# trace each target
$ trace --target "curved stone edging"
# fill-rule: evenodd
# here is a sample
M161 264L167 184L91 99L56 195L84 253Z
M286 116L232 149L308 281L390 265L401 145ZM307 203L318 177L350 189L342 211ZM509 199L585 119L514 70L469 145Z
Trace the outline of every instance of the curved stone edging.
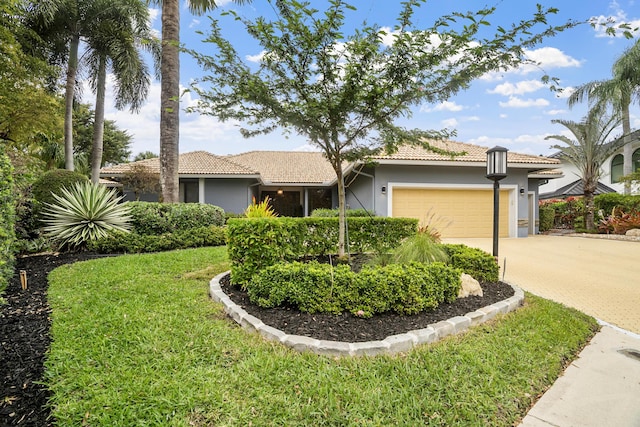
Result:
M493 318L498 314L503 314L513 311L522 305L524 300L524 291L516 286L510 284L516 293L507 299L479 309L464 316L458 316L430 325L426 328L386 337L384 340L352 343L344 342L321 340L299 335L289 335L280 330L267 325L235 303L222 291L219 282L229 271L216 275L210 282L210 295L212 299L223 304L226 313L245 329L257 332L268 340L278 341L300 352L309 351L320 355L339 356L373 356L381 354L391 355L409 350L416 346L437 341L447 336L462 332L473 326L481 324Z

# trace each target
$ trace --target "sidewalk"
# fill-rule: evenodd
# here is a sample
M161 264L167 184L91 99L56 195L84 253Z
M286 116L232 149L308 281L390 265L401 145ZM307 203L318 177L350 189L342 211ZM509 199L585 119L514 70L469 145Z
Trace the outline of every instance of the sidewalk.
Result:
M640 335L630 333L611 326L604 326L601 330L562 375L534 406L523 420L519 427L601 427L606 426L627 427L640 426Z

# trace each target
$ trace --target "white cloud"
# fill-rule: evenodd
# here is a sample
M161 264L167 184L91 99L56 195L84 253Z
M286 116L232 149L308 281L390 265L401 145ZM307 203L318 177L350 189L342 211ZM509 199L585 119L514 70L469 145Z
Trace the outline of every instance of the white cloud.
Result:
M466 121L480 121L480 117L476 116L469 116L463 119Z
M506 96L515 95L521 95L527 93L534 92L544 87L543 83L537 80L528 80L524 81L520 81L515 84L509 82L500 84L493 89L487 91L488 93L493 94L498 94Z
M315 145L308 143L303 145L302 145L295 148L291 151L316 152L321 151L319 147Z
M614 14L606 16L604 15L594 16L590 18L590 23L594 26L594 30L596 34L596 37L624 37L624 30L617 29L619 25L624 24L630 27L633 33L637 34L637 31L633 31L639 27L640 27L640 19L637 18L633 19L629 19L626 12L620 8L620 6L615 0L609 3L609 8L613 10ZM616 30L614 35L608 34L606 30L609 27L615 28Z
M499 102L499 106L506 108L519 108L538 107L542 107L547 106L550 104L548 100L542 98L532 99L530 98L525 100L517 97L511 96L507 102Z
M426 105L422 106L420 109L421 112L447 111L455 112L463 110L465 107L455 103L451 101L445 101L439 104L434 107L430 107Z
M201 21L199 19L195 19L195 18L190 22L189 27L190 29L194 28L198 26L200 26L199 25Z
M568 112L567 110L559 109L554 109L552 110L546 111L545 114L550 115L554 115L567 114Z
M518 68L517 72L521 74L527 74L541 69L546 70L561 68L574 68L581 67L582 62L566 54L557 48L551 47L542 47L542 48L531 50L525 50L525 56L536 64L525 64Z
M457 119L453 118L452 118L441 121L442 125L447 128L452 128L456 127L459 123Z
M503 119L509 118L508 117L508 115L506 114L500 114L499 117Z
M245 57L247 61L252 62L258 63L261 62L264 57L266 53L266 51L264 50L259 53L255 55L246 55Z
M563 90L556 92L556 98L562 99L566 99L570 97L573 92L575 92L575 88L573 87L567 87L561 89Z
M474 138L467 141L468 143L482 146L495 145L507 145L511 144L512 140L508 138L501 138L485 136L479 136L481 137Z

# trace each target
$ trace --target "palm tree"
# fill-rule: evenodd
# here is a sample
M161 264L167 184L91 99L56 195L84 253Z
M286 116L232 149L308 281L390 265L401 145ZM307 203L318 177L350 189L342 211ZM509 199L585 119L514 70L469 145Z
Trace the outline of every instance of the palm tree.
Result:
M178 158L179 152L179 99L180 95L179 80L180 15L179 0L154 0L153 3L162 3L162 43L161 72L161 102L160 125L160 172L161 196L163 201L169 203L179 202ZM188 4L190 12L194 14L200 14L217 7L215 0L190 0ZM247 3L251 0L233 0L238 4Z
M115 105L119 110L129 105L132 112L138 111L146 98L150 82L149 74L138 48L143 46L154 53L154 43L149 24L148 8L139 0L115 0L101 21L97 23L93 35L87 42L89 55L87 60L92 76L92 88L96 94L94 127L91 156L91 180L96 184L99 180L99 172L102 165L104 126L104 111L107 67L113 72L116 83Z
M563 135L551 135L545 138L561 141L565 145L555 145L551 147L560 150L560 158L574 165L580 171L584 194L586 215L585 225L588 230L593 230L595 226L594 221L594 196L601 173L601 167L605 160L615 152L625 142L609 142L610 135L621 124L621 117L615 112L611 114L602 114L602 110L596 106L590 110L587 116L577 123L569 120L552 120L552 123L564 125L573 135L575 140ZM621 141L620 137L615 141Z
M616 60L612 68L613 76L610 80L602 80L589 82L578 87L568 98L568 103L570 107L586 99L592 107L598 107L602 111L610 106L621 115L623 134L623 155L624 159L623 174L628 176L632 171L632 150L630 136L631 132L630 119L630 105L640 99L640 70L637 65L640 58L640 40ZM625 194L630 194L630 186L625 183Z

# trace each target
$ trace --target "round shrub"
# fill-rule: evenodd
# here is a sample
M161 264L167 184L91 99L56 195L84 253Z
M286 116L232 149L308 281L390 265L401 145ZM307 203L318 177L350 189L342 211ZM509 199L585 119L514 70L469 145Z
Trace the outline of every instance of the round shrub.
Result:
M225 222L225 217L223 209L217 206L205 204L189 203L170 204L155 202L143 202L138 201L129 203L131 207L131 217L132 231L137 234L142 235L156 235L187 230L194 228L213 226L222 226Z
M61 169L56 169L45 173L36 180L32 187L32 195L39 205L43 205L47 203L51 204L57 201L53 195L54 194L60 194L61 188L72 188L76 183L89 181L87 177L77 172Z

